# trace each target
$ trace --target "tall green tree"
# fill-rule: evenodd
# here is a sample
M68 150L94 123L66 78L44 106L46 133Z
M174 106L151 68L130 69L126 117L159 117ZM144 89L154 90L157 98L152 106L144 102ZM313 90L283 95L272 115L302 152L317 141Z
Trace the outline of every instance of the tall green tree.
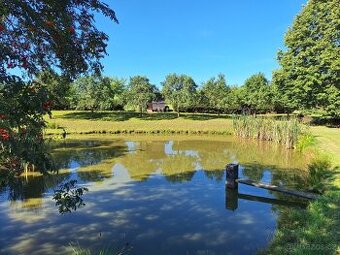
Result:
M261 112L265 112L270 111L273 107L271 92L271 88L268 81L263 73L260 73L253 75L246 80L244 84L242 93L243 93L242 101L245 107L248 107L251 113Z
M287 49L278 53L278 59L282 69L278 72L276 72L275 83L279 86L280 92L283 96L285 102L289 101L290 107L296 109L329 108L334 102L333 98L339 93L340 85L340 63L339 59L340 53L340 15L339 0L309 0L307 4L295 19L292 26L285 35L285 45ZM324 96L328 93L332 93L332 95Z
M194 105L195 96L196 92L197 86L193 79L189 76L185 75L171 74L167 75L165 80L162 84L162 93L164 96L166 101L171 104L174 109L177 113L179 118L180 114L180 111L184 109L184 108L188 108Z
M77 109L94 111L95 110L112 110L115 104L123 92L121 86L122 86L121 81L110 78L97 75L92 75L88 76L85 76L78 79L72 84L73 90L73 99L74 107Z
M19 0L1 1L0 8L0 138L0 169L22 171L24 166L32 168L36 167L42 171L47 170L50 165L47 160L42 131L45 123L43 115L50 112L52 104L48 91L33 78L43 71L55 69L62 74L70 78L74 78L87 71L99 73L103 67L99 60L105 56L108 36L96 28L93 15L98 12L117 22L115 12L100 0Z
M126 80L124 79L113 77L114 78L110 78L110 85L113 96L111 99L111 106L112 110L123 110L127 102L127 100L125 96L126 86Z
M52 101L53 99L53 104L50 109L55 109L60 110L69 109L70 105L69 99L70 93L70 79L62 75L57 74L55 71L51 70L46 70L40 73L39 73L36 79L36 81L46 87L50 95L51 99Z
M154 90L154 86L151 85L148 78L144 76L133 76L135 77L131 77L128 85L127 92L128 104L136 108L140 111L141 116L143 116L143 111L144 113L147 107L147 103L153 100L155 96Z
M202 89L203 92L207 99L208 103L207 107L205 108L211 109L218 112L219 114L225 107L225 99L230 89L227 85L224 74L219 74L217 78L212 78L203 84Z

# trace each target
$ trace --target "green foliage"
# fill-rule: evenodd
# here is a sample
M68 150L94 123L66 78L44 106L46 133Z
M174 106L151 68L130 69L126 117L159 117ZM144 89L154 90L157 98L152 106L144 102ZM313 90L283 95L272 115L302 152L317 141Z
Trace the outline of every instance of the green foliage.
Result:
M280 121L258 117L246 116L242 116L240 117L235 117L233 120L233 126L235 134L236 135L243 138L250 138L269 141L273 141L277 143L285 144L286 148L294 148L299 138L303 132L303 128L296 119L285 121L284 120Z
M241 91L241 100L243 107L247 107L249 109L250 113L254 113L258 112L262 113L272 111L273 109L273 97L272 93L271 88L268 81L265 77L263 73L259 73L254 75L253 75L246 80L244 85Z
M52 99L45 88L33 79L44 70L55 70L69 78L73 78L84 72L91 71L97 73L101 71L102 67L100 60L106 53L106 47L107 35L96 28L94 20L94 12L99 12L117 22L114 11L99 0L67 1L54 0L20 1L8 0L10 1L1 1L0 16L0 110L1 117L0 122L0 168L21 171L25 169L35 169L35 165L41 171L45 171L51 168L50 162L45 150L42 132L45 123L42 115L48 113L53 104ZM56 78L45 75L48 80ZM60 91L54 91L58 97ZM20 77L14 74L21 73Z
M121 109L124 103L123 95L125 87L125 81L116 78L112 78L95 75L90 76L85 76L78 79L72 84L72 97L71 102L72 108L80 110L111 110L116 108Z
M340 64L339 57L340 53L339 42L339 29L340 25L339 10L339 0L333 0L325 1L319 0L310 0L297 17L285 37L285 43L287 50L278 52L278 59L282 69L274 73L273 80L278 87L283 101L289 108L294 109L324 108L329 110L332 114L339 112L339 99L340 71Z
M306 181L306 182L312 191L319 193L323 193L326 189L330 188L326 186L333 180L334 175L337 171L337 169L332 169L331 167L331 163L328 159L324 157L322 159L321 157L313 160L308 166L308 177Z
M312 146L315 145L316 141L314 136L308 133L301 135L298 140L296 145L296 149L301 152L305 151L307 148Z
M130 78L130 81L128 85L127 92L128 103L132 106L139 109L141 115L142 117L143 112L145 112L147 105L148 102L152 101L155 97L154 89L155 87L151 85L148 78L144 76L135 76Z
M50 114L50 108L52 104L47 91L43 86L34 82L27 84L16 79L11 82L10 80L6 83L0 83L0 167L18 172L24 168L33 170L35 167L42 171L52 168L52 164L48 157L44 143L42 129L45 125L43 114Z
M212 78L208 80L208 81L203 84L201 91L203 93L203 97L207 100L206 101L205 109L210 109L214 111L221 112L225 107L225 99L230 89L227 85L226 82L225 77L223 74L219 74L217 78L218 79Z
M84 192L88 191L88 189L83 187L78 187L76 186L77 180L72 180L68 182L61 185L59 189L54 191L53 200L55 200L59 210L59 213L63 214L72 212L85 205L82 198Z
M192 78L186 75L168 74L165 80L162 84L163 88L162 89L162 94L164 95L165 99L168 103L172 105L172 106L178 114L179 117L180 111L186 108L192 107L196 103L194 103L196 91L197 86Z
M94 24L94 12L99 12L117 22L115 14L107 5L98 0L69 1L51 0L46 0L28 1L30 0L16 1L2 1L0 13L1 21L0 52L0 77L7 76L9 71L13 68L17 67L30 76L37 75L41 70L58 68L68 76L73 77L89 70L93 70L99 72L102 68L99 60L105 55L106 47L107 35L96 28Z
M79 244L72 244L71 242L70 246L71 250L71 255L90 255L94 254L101 255L120 255L129 254L129 253L132 249L132 247L128 244L126 244L126 246L120 249L108 248L102 249L95 253L93 252L89 249L81 248Z
M278 229L275 233L273 241L268 248L259 254L273 255L280 254L294 255L299 254L322 255L331 255L338 254L340 249L339 244L340 243L339 236L340 227L339 224L339 212L340 192L333 191L326 194L316 201L311 203L306 211L305 209L298 210L289 208L283 209L278 217Z
M56 110L65 109L69 109L69 106L70 107L68 98L70 97L70 81L67 77L60 75L58 75L55 71L51 70L47 71L40 72L36 79L36 81L44 86L48 90L50 98L54 101L53 102L52 109L58 109Z

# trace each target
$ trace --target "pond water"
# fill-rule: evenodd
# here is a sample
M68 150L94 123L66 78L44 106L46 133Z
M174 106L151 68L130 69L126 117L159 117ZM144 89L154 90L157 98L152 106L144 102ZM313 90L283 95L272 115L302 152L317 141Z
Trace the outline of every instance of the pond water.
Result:
M281 209L289 206L303 211L303 202L284 195L240 184L237 192L225 189L225 167L227 163L238 162L240 166L240 177L293 187L299 187L302 170L307 162L299 153L266 143L238 140L231 137L134 137L104 137L86 136L81 138L70 139L54 146L53 156L59 170L58 174L47 176L30 175L22 177L13 184L0 189L0 254L72 254L70 244L95 251L108 248L119 250L128 247L132 255L173 254L212 254L254 254L268 245L274 233L278 215ZM89 190L83 197L86 205L71 213L60 214L52 198L55 188L72 179L76 179L79 186L86 186Z

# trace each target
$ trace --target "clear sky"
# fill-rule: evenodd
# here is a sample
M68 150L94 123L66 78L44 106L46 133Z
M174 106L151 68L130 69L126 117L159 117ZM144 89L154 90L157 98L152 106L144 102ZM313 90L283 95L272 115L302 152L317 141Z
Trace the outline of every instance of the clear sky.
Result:
M158 87L168 73L182 73L190 75L198 84L221 72L225 74L229 85L237 84L241 86L247 77L255 73L262 72L270 79L272 71L277 68L276 54L279 49L284 47L283 41L284 35L296 15L301 9L307 0L183 0L103 0L115 10L120 23L118 26L102 16L97 18L97 24L99 28L104 30L110 37L108 48L109 55L103 61L105 75L122 77L127 78L134 75L145 75Z

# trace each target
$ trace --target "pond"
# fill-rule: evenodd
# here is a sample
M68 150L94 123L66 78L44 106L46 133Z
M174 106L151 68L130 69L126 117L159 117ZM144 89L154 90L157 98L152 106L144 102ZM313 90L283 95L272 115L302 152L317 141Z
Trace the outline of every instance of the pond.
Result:
M225 188L225 167L227 163L238 162L240 166L240 176L251 179L295 188L300 186L306 159L299 153L266 143L260 142L239 140L232 137L190 137L127 136L123 137L101 136L84 136L79 138L71 138L53 146L53 157L59 170L57 174L46 176L29 174L17 180L14 184L0 188L0 254L71 254L71 244L97 252L103 249L129 249L129 254L143 255L162 254L254 254L268 245L277 227L277 218L282 208L291 207L297 210L304 210L304 201L280 194L240 184L237 192ZM52 198L54 191L62 184L73 179L77 180L80 187L86 187L90 190L82 197L86 205L71 213L60 214Z

